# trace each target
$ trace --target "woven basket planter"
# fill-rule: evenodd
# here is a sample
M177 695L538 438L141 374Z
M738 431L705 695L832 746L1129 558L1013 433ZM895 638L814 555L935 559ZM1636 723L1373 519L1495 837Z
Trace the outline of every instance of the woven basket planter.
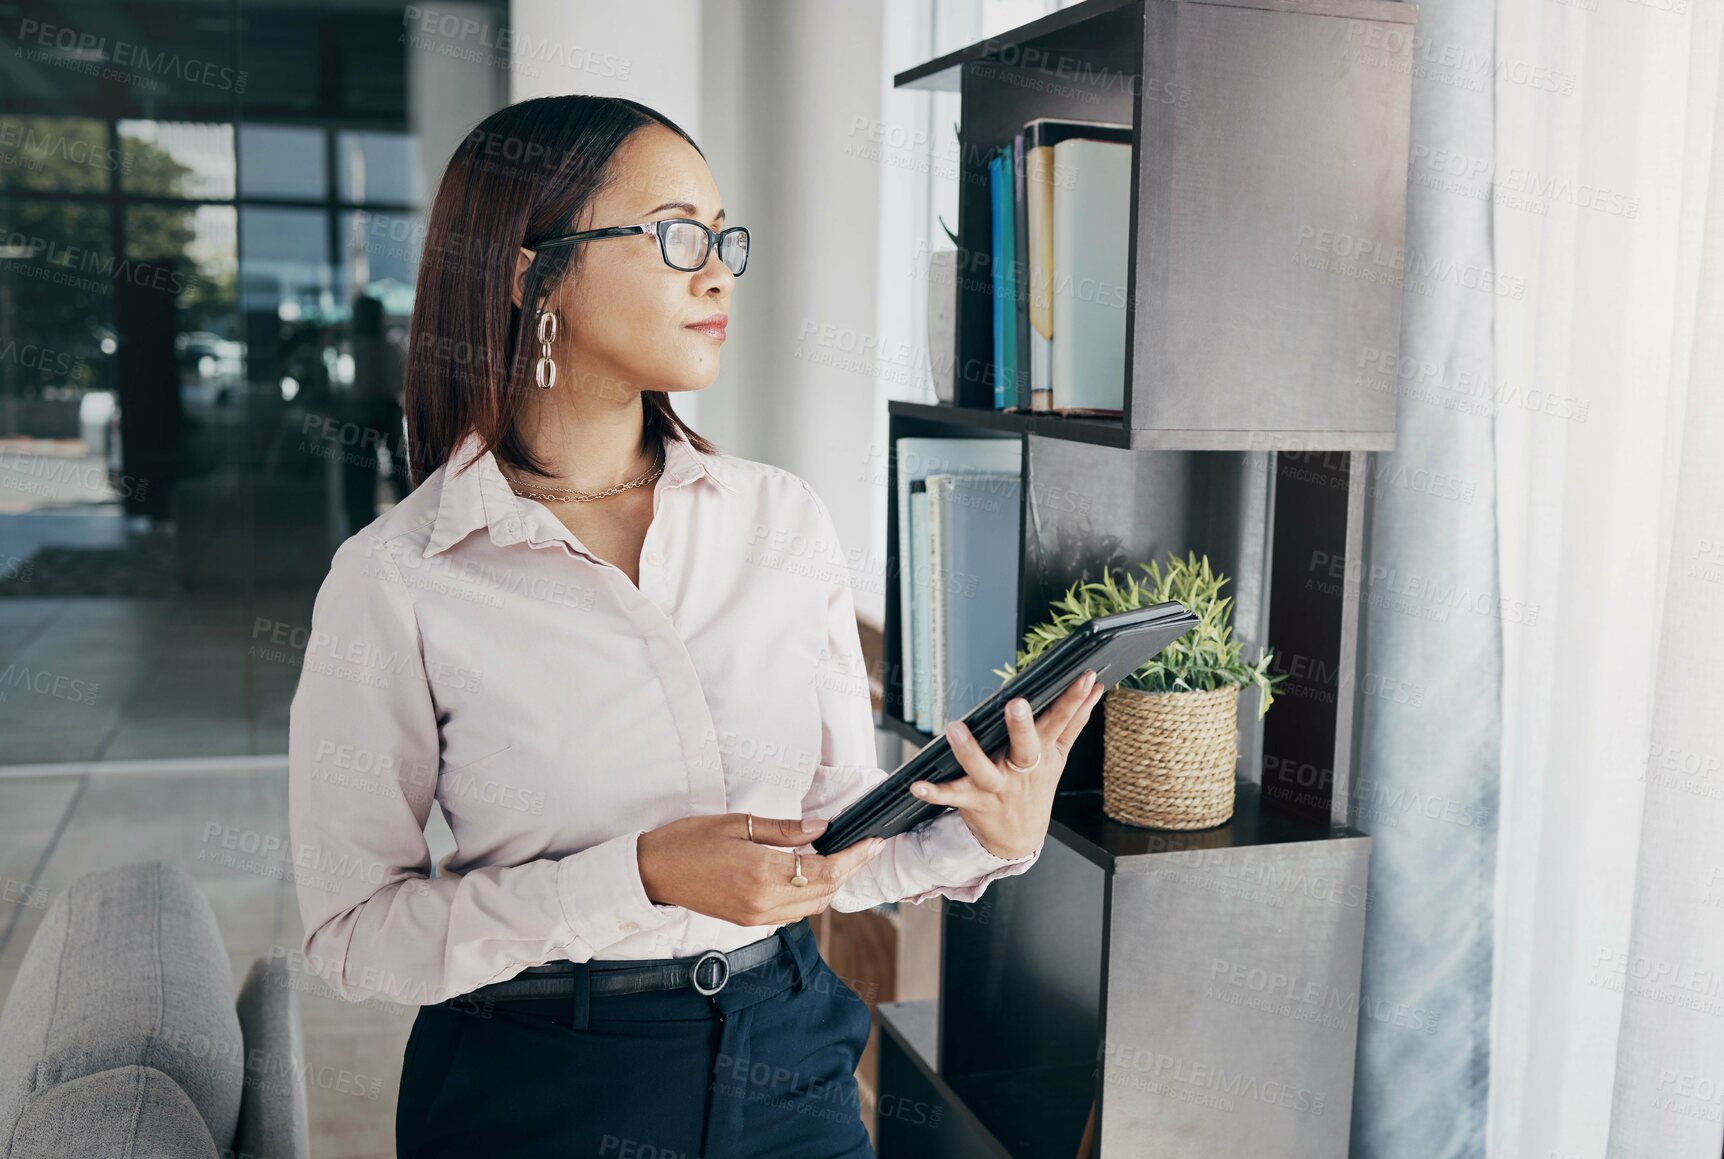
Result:
M1115 820L1158 829L1191 830L1213 827L1228 822L1235 808L1235 770L1237 751L1237 686L1229 685L1210 691L1149 693L1118 685L1105 696L1104 714L1103 813Z

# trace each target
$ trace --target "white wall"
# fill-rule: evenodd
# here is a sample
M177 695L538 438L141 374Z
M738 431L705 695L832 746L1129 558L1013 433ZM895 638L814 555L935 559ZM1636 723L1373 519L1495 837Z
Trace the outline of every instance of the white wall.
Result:
M855 585L859 612L878 620L881 588L873 492L868 485L869 449L882 403L878 376L832 364L827 355L878 336L881 166L852 148L849 127L857 117L868 123L880 118L883 8L880 4L813 4L800 0L720 0L705 7L709 44L704 84L715 173L737 220L755 231L751 270L738 285L734 350L726 348L727 366L716 390L726 393L724 418L706 427L737 454L785 466L808 480L831 508L843 541L860 565Z
M625 97L649 105L677 123L697 141L703 141L701 85L703 20L700 0L659 0L624 4L591 0L513 0L511 7L509 99L512 103L540 96L582 93ZM703 421L713 408L706 404L710 391L673 396L678 414L695 429L707 434Z
M419 139L423 194L427 210L454 150L473 127L507 101L506 79L499 67L473 48L494 41L500 33L494 11L486 5L466 3L442 3L434 10L422 8L420 17L406 16L403 32L408 39L407 65L410 114L413 132Z
M858 612L878 622L883 606L886 398L932 399L926 368L924 267L931 238L946 244L933 215L955 226L955 150L948 141L958 102L892 90L891 75L934 54L933 37L972 31L980 17L973 1L892 0L832 4L813 0L663 0L625 5L515 0L513 98L576 91L623 94L661 110L684 126L703 148L731 220L753 230L752 266L737 286L722 373L711 388L678 401L679 413L730 453L782 466L808 479L830 507L851 557Z

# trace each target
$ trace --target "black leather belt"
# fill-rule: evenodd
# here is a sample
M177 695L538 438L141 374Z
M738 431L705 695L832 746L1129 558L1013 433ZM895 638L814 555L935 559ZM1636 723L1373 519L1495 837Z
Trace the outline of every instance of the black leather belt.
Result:
M564 961L530 967L510 979L482 986L466 995L462 999L519 999L572 996L575 991L575 974L578 969L587 971L589 992L592 996L624 994L689 987L706 996L722 990L732 976L781 959L793 958L789 945L776 933L728 952L713 949L697 956L665 960L651 964L609 965L601 960L579 963Z

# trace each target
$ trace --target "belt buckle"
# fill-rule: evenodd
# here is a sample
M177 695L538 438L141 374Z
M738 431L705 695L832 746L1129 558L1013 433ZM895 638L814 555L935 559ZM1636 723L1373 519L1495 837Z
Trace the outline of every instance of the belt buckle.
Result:
M692 988L703 995L710 996L723 989L730 975L730 964L724 952L714 949L706 952L693 964L690 981ZM710 989L702 985L701 970L709 961L715 963L717 968L716 983Z

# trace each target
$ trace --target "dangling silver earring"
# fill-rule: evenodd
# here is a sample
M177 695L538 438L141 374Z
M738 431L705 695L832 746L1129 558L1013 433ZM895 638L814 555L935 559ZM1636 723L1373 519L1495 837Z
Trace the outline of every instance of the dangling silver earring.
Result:
M537 337L540 347L540 353L535 365L535 382L540 389L550 389L554 386L557 375L557 368L551 353L551 343L555 340L557 332L556 314L542 310L537 314Z

